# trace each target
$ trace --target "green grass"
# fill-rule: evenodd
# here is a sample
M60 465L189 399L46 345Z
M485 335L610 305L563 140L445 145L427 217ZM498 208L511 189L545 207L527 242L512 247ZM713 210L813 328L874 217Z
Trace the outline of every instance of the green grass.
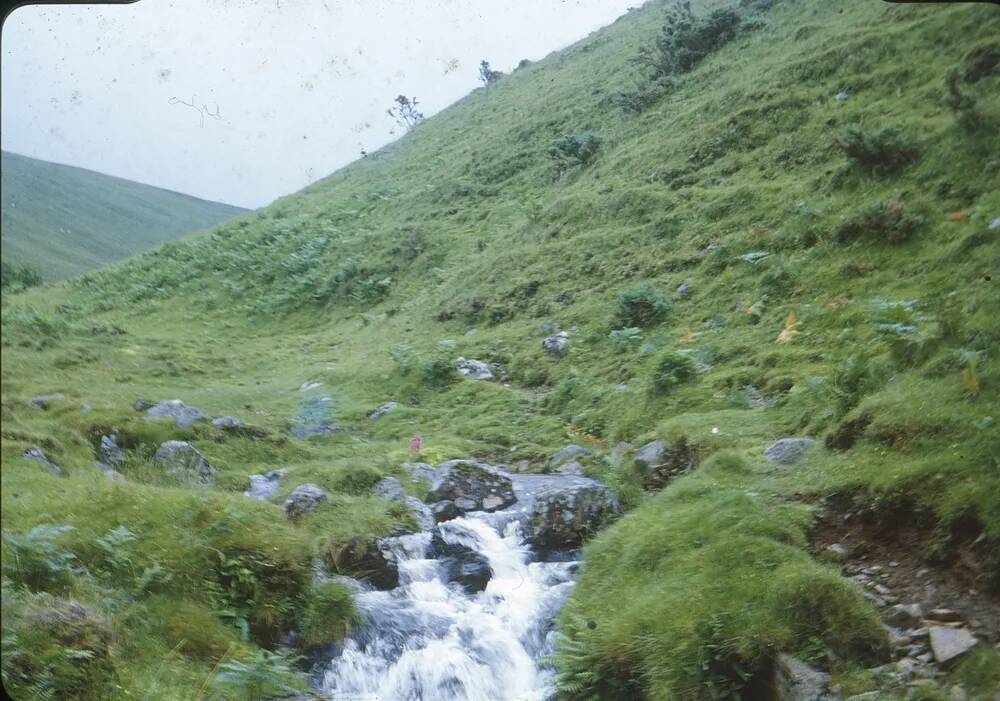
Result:
M26 265L39 272L45 281L59 280L89 271L193 232L208 228L243 213L244 209L198 198L79 168L39 160L7 152L2 152L3 236L2 254L5 262L14 265Z
M968 129L947 106L945 76L1000 30L1000 9L984 5L915 5L801 0L747 10L762 24L709 55L641 113L623 112L613 95L644 78L631 60L659 32L664 6L654 2L566 49L471 94L384 149L258 212L74 280L4 298L2 336L3 530L20 534L41 523L75 526L65 544L92 573L73 577L81 599L100 601L96 539L122 524L136 534L137 563L159 562L177 584L128 604L140 619L155 609L174 624L127 626L127 611L107 614L123 634L111 651L118 698L141 696L155 683L159 698L193 698L226 650L247 660L285 625L301 625L312 594L298 577L316 556L356 535L383 534L408 524L408 518L372 495L367 486L411 458L409 437L422 433L426 463L473 455L500 463L528 460L533 470L571 441L597 450L586 469L618 489L633 512L594 541L560 627L567 638L559 658L566 685L651 698L709 698L737 688L781 649L829 666L831 651L846 662L836 672L864 686L862 669L880 645L873 612L836 573L809 560L806 541L814 499L839 492L922 513L946 537L952 525L973 523L1000 546L1000 456L998 240L987 224L1000 215L998 129ZM683 439L703 457L703 466L648 498L631 463L612 464L609 446L654 438ZM873 132L899 126L919 155L892 173L863 168L837 145L845 126ZM280 496L306 481L322 485L332 497L312 514L289 524L276 505L247 503L248 475L289 466ZM213 415L234 414L254 429L253 436L145 423L130 407L139 399L182 399ZM171 438L192 440L220 472L215 490L185 491L149 462L158 442ZM217 588L236 557L280 565L293 581L263 587L263 598ZM327 394L342 433L301 442L286 435L303 399ZM125 483L106 483L92 465L99 435L114 430L130 450ZM821 444L803 463L779 470L762 461L768 443L788 434L814 436ZM463 356L500 364L502 383L443 377L440 362ZM553 162L552 146L584 134L600 134L599 147L581 163ZM987 124L1000 123L999 78L988 75L972 85ZM970 691L996 687L987 662L956 671ZM553 359L540 346L554 325L571 333L568 354ZM20 455L37 444L68 474L57 479ZM632 317L636 290L654 290L654 314ZM45 412L30 406L32 396L64 392ZM387 400L402 406L377 422L366 414ZM273 569L260 564L251 576L264 583ZM324 383L306 394L298 389L306 380ZM195 628L208 637L187 644ZM673 293L686 280L691 294Z

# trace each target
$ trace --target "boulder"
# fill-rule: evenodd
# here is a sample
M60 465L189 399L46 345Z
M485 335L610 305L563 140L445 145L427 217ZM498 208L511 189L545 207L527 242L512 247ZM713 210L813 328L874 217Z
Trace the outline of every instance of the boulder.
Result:
M274 497L278 489L280 479L288 473L287 469L283 468L269 471L267 473L250 476L250 489L244 493L248 497L263 501L267 501Z
M399 585L398 564L395 557L388 548L384 548L378 538L372 537L355 536L344 545L332 548L326 554L327 563L339 574L350 576L368 582L379 589L386 590L393 589Z
M815 440L807 438L783 438L776 441L766 449L764 455L766 460L783 464L793 464L799 462L815 444Z
M209 420L208 416L199 409L186 405L179 399L162 401L147 409L144 416L148 420L172 419L178 427L188 427L196 422Z
M64 399L65 395L62 393L54 393L50 394L42 395L36 397L31 400L32 405L38 409L47 410L52 402L58 401Z
M542 346L545 351L552 356L559 357L565 354L569 343L569 333L565 331L561 331L553 335L546 337L542 342Z
M393 477L386 477L379 481L374 487L375 494L386 501L402 501L404 497L403 487L400 481Z
M448 521L462 516L462 511L457 507L453 501L449 500L442 500L431 505L431 512L436 523Z
M234 430L240 428L242 424L241 420L235 417L229 416L223 416L212 419L212 425L223 430Z
M134 410L138 412L145 411L155 406L155 403L147 400L140 399L133 402L132 406Z
M472 460L453 460L441 464L436 468L431 488L425 501L432 502L451 500L459 510L464 512L475 511L494 511L512 505L516 500L511 478L488 464Z
M399 404L396 402L388 402L383 404L369 414L368 417L371 420L375 420L379 419L398 408Z
M404 504L413 516L420 530L424 531L432 529L436 523L434 514L431 508L415 497L411 496L406 496L403 500Z
M431 465L426 463L412 462L402 463L402 468L415 480L424 480L431 481L433 480L435 468Z
M689 281L685 281L680 284L677 288L675 292L677 296L682 298L688 296L691 290L691 285Z
M776 701L820 701L833 700L833 696L829 691L830 676L815 669L806 663L789 655L781 653L776 660L773 687Z
M195 485L205 485L213 483L216 471L199 451L188 442L180 441L167 441L160 445L154 456L154 460L164 466L168 475L173 475L181 478L185 483Z
M644 488L653 489L662 487L675 477L697 466L700 458L696 447L689 444L682 438L673 445L664 440L654 440L642 446L635 452L634 460L642 468Z
M459 357L455 364L457 371L461 374L474 380L488 380L494 377L489 365L481 361L473 359L467 359L463 357Z
M966 628L952 628L944 626L931 626L929 630L930 647L936 662L943 668L948 668L971 650L978 644L978 639Z
M317 485L309 483L296 486L284 502L284 509L287 516L294 519L313 511L323 502L328 500L329 494Z
M920 625L923 613L920 604L896 604L888 609L884 615L885 622L889 625L898 628L912 628Z
M549 460L549 467L557 467L563 463L578 457L590 455L591 451L577 444L570 444L552 456Z
M438 560L439 568L445 580L459 584L468 594L473 594L484 590L493 574L488 560L485 556L466 546L455 543L449 543L441 536L439 531L435 530L427 550L427 556Z
M101 437L98 451L100 460L103 463L110 466L116 466L121 464L124 460L124 450L117 444L117 434L113 433Z
M662 440L655 440L641 446L636 452L634 456L635 461L649 468L657 467L665 462L668 450L668 445L666 441Z
M62 476L62 471L60 467L49 460L42 449L37 447L34 447L23 453L23 458L37 462L41 464L50 471L54 476Z
M609 523L616 519L620 512L618 500L602 483L589 480L564 486L554 486L543 490L535 496L529 527L531 540L536 548L543 550L563 550L578 547L590 536Z
M564 464L557 469L557 472L561 474L578 476L583 475L583 466L578 461L571 461Z

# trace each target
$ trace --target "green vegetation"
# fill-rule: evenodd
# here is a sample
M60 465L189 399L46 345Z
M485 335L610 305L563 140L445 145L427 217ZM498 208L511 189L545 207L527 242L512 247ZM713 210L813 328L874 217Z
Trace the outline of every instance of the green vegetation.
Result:
M752 28L709 48L638 112L616 106L620 86L650 80L634 60L662 34L666 7L652 2L566 50L520 69L414 126L404 138L272 206L77 279L4 298L2 380L5 680L25 697L190 699L208 688L232 700L278 678L291 663L269 657L286 631L330 617L334 637L353 624L347 596L313 591L311 562L352 539L412 526L408 515L370 494L371 484L417 456L407 446L420 432L425 463L469 456L545 469L548 456L573 441L596 451L587 471L608 481L633 511L590 543L582 576L559 624L565 639L557 659L566 698L723 698L755 682L776 651L793 651L860 687L884 644L873 610L849 581L810 559L806 542L819 498L844 493L877 509L904 509L934 526L927 557L952 547L964 532L1000 548L999 297L996 293L1000 191L997 128L965 129L947 103L946 77L954 69L985 125L1000 121L1000 75L979 67L1000 29L1000 9L987 5L798 2L742 3L737 11ZM647 496L641 471L606 448L622 440L638 445L655 436L690 447L702 464ZM190 439L218 470L215 489L185 490L151 460L157 444ZM176 397L213 415L239 415L245 431L145 422L131 402ZM30 621L53 595L93 608L94 627L72 648ZM297 441L286 432L319 396L330 396L328 418L347 431ZM951 673L978 701L998 691L989 650ZM803 462L785 467L763 461L763 451L775 438L798 435L822 439ZM332 493L329 501L292 523L279 504L295 486L311 481ZM127 450L123 481L108 481L92 466L101 436L111 431ZM246 499L249 475L288 466L275 504ZM499 383L462 378L449 363L461 356L499 365ZM557 327L571 333L566 354L551 357L540 344ZM64 470L60 478L21 456L35 445ZM864 124L858 155L840 145L846 128ZM66 650L90 650L93 667L67 663ZM691 6L699 20L731 6L713 2ZM230 685L211 682L229 661L240 662ZM402 406L376 422L366 415L387 400ZM30 400L56 391L65 395L41 411ZM93 639L103 624L114 633L106 647ZM568 144L570 160L551 154L555 144ZM661 374L670 391L649 391Z
M2 206L4 289L8 289L8 267L32 271L46 281L59 280L93 270L165 242L217 224L245 212L241 208L209 201L79 168L47 162L3 151L1 164L3 200Z

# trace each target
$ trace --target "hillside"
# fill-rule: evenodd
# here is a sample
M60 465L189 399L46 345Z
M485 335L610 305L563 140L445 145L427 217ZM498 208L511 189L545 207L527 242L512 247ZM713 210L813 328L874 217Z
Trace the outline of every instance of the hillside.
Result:
M3 151L0 166L2 178L2 256L9 265L26 265L38 271L45 281L54 281L81 274L154 247L160 244L223 222L247 210L79 168L39 160Z
M19 538L38 525L70 526L37 546L4 544L4 638L23 641L6 672L25 691L36 678L65 698L199 698L220 665L239 664L294 686L307 683L269 655L290 629L326 632L300 637L298 650L315 662L315 643L340 639L360 623L349 591L312 578L315 558L334 565L363 539L416 528L406 510L372 491L384 476L398 477L410 496L425 496L401 464L473 457L528 473L548 472L550 456L570 444L583 445L582 471L612 487L626 513L585 545L580 578L559 617L557 667L562 699L760 699L780 652L795 655L830 676L836 697L992 700L1000 690L1000 391L1000 294L1000 73L1000 6L761 0L693 3L696 21L663 36L669 6L653 1L570 47L475 91L387 147L266 208L79 278L3 300L3 530ZM106 618L104 641L71 640L92 653L84 665L64 657L58 632L32 632L52 594L74 597ZM217 470L212 488L187 488L155 462L154 452L164 440L189 440ZM145 421L132 402L176 399L214 416L236 415L244 427ZM952 625L979 639L978 646L944 665L926 649L927 631ZM307 482L330 496L302 518L286 519L281 500ZM944 626L911 614L899 631L882 628L891 604L949 609ZM105 480L93 465L111 432L126 452L115 480ZM288 467L271 502L247 500L250 477ZM492 363L495 379L476 381L455 372L458 357ZM764 452L780 438L808 439L773 461ZM57 477L23 454L35 447L62 470ZM265 698L270 692L243 693L220 683L217 699ZM542 347L560 329L569 335L561 355ZM658 80L635 61L644 52L659 60ZM118 548L107 542L121 525L135 537ZM369 413L390 400L400 406L377 421Z

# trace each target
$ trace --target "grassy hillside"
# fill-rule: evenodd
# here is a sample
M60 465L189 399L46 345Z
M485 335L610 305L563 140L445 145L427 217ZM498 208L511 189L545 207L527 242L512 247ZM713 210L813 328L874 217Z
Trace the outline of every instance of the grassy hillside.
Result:
M631 512L588 545L582 577L562 615L560 665L564 698L723 698L740 691L783 649L811 660L861 692L879 686L863 670L885 657L886 634L857 586L809 555L819 507L834 498L926 528L920 554L932 568L973 542L983 597L1000 582L1000 436L997 430L1000 234L1000 81L995 66L1000 8L980 4L926 5L791 0L738 4L741 28L728 42L709 41L705 59L652 79L634 60L659 37L667 6L652 2L569 48L474 92L393 144L270 207L66 283L5 299L3 311L3 529L18 535L39 524L70 525L56 545L90 573L5 590L5 604L24 621L45 590L65 591L106 611L114 637L92 678L71 677L48 637L34 636L27 660L84 697L188 699L208 688L219 660L249 660L314 607L306 575L310 560L358 535L390 532L408 521L371 494L370 485L410 458L409 436L420 431L426 463L470 455L544 471L547 457L572 441L596 450L586 469L615 488ZM273 505L247 502L248 475L290 466L281 494L312 481L334 493L329 503L293 524ZM190 438L221 472L216 489L192 491L171 483L149 461L159 440ZM157 563L179 584L126 590L102 577L110 566L96 541L121 524L133 531L136 571ZM176 398L216 415L235 414L255 429L238 435L202 425L183 430L141 421L132 401ZM666 484L640 469L627 450L660 436L699 466ZM938 684L961 681L972 698L990 699L998 690L996 651L985 647ZM331 397L329 418L346 431L299 442L286 435L295 416L316 410L315 392ZM124 482L104 481L92 466L100 435L114 430L129 450ZM782 436L813 436L818 446L794 466L764 461L763 449ZM461 355L499 364L501 381L477 382L456 376L451 363ZM540 343L558 327L571 333L566 355L550 357ZM65 472L56 478L21 454L39 445ZM390 399L402 407L376 422L366 414ZM45 412L30 406L33 396L63 392ZM885 683L883 698L904 698L906 687ZM695 3L700 18L723 5Z
M209 201L79 168L39 160L3 151L0 169L2 176L2 254L5 262L17 266L26 265L38 271L45 281L59 280L90 271L190 233L216 225L245 211L237 207Z

